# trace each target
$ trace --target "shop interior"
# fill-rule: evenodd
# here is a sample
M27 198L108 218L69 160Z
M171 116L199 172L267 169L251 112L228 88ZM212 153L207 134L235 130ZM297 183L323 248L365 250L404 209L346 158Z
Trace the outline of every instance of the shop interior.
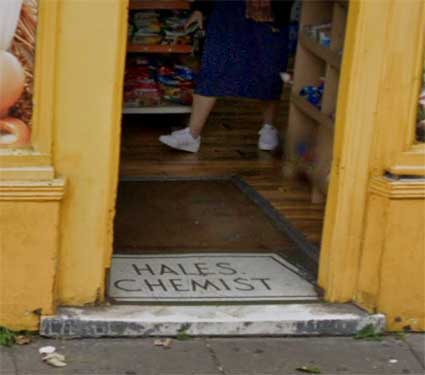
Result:
M201 150L195 154L173 150L159 143L158 136L186 126L190 114L194 75L199 67L199 51L202 47L202 35L197 31L183 32L181 26L190 13L191 2L183 0L168 1L132 0L130 4L126 70L125 74L120 173L114 235L114 254L126 254L212 252L275 252L316 279L332 154L337 94L348 10L348 1L305 1L293 11L291 27L295 45L285 82L276 124L284 145L273 153L257 149L258 132L262 125L262 103L256 100L236 98L220 98L209 119L202 137Z

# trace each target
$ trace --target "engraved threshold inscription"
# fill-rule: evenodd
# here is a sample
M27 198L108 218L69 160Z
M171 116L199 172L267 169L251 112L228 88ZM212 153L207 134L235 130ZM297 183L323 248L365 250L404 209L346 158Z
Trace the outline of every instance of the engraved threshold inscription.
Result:
M238 299L245 300L262 300L266 299L275 300L288 298L297 299L316 299L316 294L312 285L306 281L293 271L294 267L289 265L280 257L275 254L250 254L208 254L154 255L117 255L113 257L109 286L109 296L118 301L150 301L154 300L175 301L198 301L207 300L214 301Z

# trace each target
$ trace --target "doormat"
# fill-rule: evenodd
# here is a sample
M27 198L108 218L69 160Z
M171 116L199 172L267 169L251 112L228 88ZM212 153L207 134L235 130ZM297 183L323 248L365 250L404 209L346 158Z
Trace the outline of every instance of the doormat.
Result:
M318 299L314 286L297 273L297 269L277 254L269 253L197 253L195 254L133 255L118 254L113 256L109 282L109 298L114 302L183 302L217 302L268 301L272 302L299 301L313 301Z
M276 253L302 270L307 278L314 280L317 272L318 250L306 240L303 234L292 226L290 222L278 212L252 187L239 177L187 178L153 177L128 177L120 181L118 193L117 210L115 221L114 253L132 255L182 253L248 253Z

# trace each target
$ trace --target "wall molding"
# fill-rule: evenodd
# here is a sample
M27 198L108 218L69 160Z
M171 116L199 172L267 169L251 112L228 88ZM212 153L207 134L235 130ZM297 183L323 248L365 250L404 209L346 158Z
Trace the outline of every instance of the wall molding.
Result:
M65 180L60 178L56 179L43 181L0 181L0 201L59 201L63 199L65 191Z
M413 176L425 176L425 144L415 144L407 151L400 153L397 157L393 165L391 165L388 169L389 172L395 175L406 176L406 175Z
M392 199L425 199L425 178L400 178L400 179L389 177L381 176L383 177L373 177L370 182L369 187L369 191L374 194L387 198Z
M55 175L54 167L50 166L26 166L24 167L12 167L0 168L0 182L8 180L13 181L44 181L53 180Z

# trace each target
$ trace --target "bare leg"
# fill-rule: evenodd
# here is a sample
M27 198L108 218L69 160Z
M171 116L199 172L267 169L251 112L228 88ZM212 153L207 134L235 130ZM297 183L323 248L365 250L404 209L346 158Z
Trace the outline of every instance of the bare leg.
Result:
M269 101L264 101L263 121L264 124L268 124L273 126L276 118L279 104L278 100L271 101L273 100L267 100Z
M189 123L190 130L193 137L195 138L199 137L205 125L209 115L214 106L216 102L216 97L208 97L195 94L193 97L193 102L192 111Z

